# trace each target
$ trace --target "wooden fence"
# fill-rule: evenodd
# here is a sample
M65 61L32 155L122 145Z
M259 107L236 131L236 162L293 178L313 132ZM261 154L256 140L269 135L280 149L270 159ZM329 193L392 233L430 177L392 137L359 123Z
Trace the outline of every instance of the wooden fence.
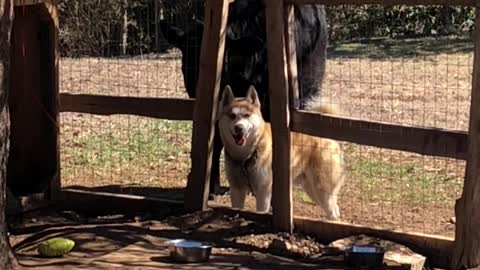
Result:
M469 133L447 130L397 125L302 111L297 109L293 101L298 91L293 21L294 5L319 4L331 5L348 4L353 5L372 4L395 5L451 5L474 6L480 2L469 0L282 0L266 0L266 16L271 114L275 116L271 120L274 147L273 166L274 181L273 190L273 222L275 229L291 232L295 230L311 233L324 240L362 232L407 244L430 257L435 265L457 269L480 265L480 212L474 207L480 205L480 139L478 131L480 127L480 18L477 12L474 37L475 47L470 122ZM341 223L292 217L292 183L290 169L290 130L312 135L365 145L412 152L425 155L446 157L467 160L467 166L463 193L456 205L456 236L455 241L439 237L399 232L393 232ZM205 8L206 15L200 62L200 72L196 100L186 99L118 97L109 96L60 94L56 98L60 108L54 107L54 118L58 120L58 112L80 112L104 115L119 114L128 114L175 120L193 120L192 149L192 166L188 181L184 204L187 209L193 211L206 209L212 156L214 128L225 42L225 33L230 0L207 0ZM16 5L48 3L47 8L53 14L55 25L58 29L56 10L50 1L27 1L17 0ZM56 82L53 87L58 94L58 47L54 47L54 72ZM59 189L59 171L52 183L52 192ZM57 144L56 157L55 164L59 164Z
M294 220L292 212L292 182L290 170L290 131L294 131L349 142L427 155L463 159L467 160L467 167L463 195L456 203L456 241L445 244L445 239L424 236L412 238L412 234L383 234L384 237L401 242L406 242L423 250L425 254L431 258L436 258L433 263L444 267L448 264L453 269L477 266L480 262L480 230L473 228L480 228L480 211L475 211L475 205L480 205L480 158L480 139L477 135L480 123L480 93L479 71L480 55L480 17L477 12L475 32L475 51L471 109L469 133L449 130L396 125L301 111L295 108L293 101L298 92L294 34L293 29L294 15L294 5L315 4L335 5L342 4L360 5L365 4L404 5L453 5L474 6L478 2L466 0L437 1L431 0L393 0L389 1L367 0L284 0L282 5L279 0L266 0L266 27L267 35L271 116L271 124L273 136L273 195L272 202L274 228L292 233L294 226ZM212 149L213 123L218 95L220 62L211 60L211 56L222 56L224 52L217 49L223 49L228 0L207 1L206 10L207 14L204 41L201 60L203 83L197 87L204 94L197 96L196 111L194 121L194 132L202 141L192 141L192 151ZM206 205L211 152L193 152L192 171L187 189L192 196L187 196L186 206L191 210L203 210ZM333 225L334 230L340 230L358 233L363 231L379 235L380 230L366 228L353 230L347 226ZM194 192L203 189L203 195ZM216 79L215 86L209 84ZM325 223L316 222L318 227Z

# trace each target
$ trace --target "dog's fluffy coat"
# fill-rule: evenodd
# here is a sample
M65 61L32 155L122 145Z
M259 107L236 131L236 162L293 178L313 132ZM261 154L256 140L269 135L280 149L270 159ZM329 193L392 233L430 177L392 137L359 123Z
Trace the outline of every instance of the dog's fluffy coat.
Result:
M242 209L248 192L251 191L256 198L256 207L258 212L266 212L270 210L272 191L272 137L270 124L263 120L257 92L252 85L248 91L247 97L235 98L230 86L225 86L219 110L219 125L220 135L225 148L225 167L228 181L230 186L232 207ZM338 220L340 216L337 198L344 181L343 162L343 153L339 144L333 140L292 132L291 160L293 183L301 186L314 202L324 209L329 219ZM331 114L335 114L335 107L323 105L313 99L308 105L307 110Z

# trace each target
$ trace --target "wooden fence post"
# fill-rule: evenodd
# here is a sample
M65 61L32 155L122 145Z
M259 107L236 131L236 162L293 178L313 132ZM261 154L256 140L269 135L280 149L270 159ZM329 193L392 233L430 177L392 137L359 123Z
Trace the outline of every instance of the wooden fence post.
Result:
M290 136L289 120L288 77L287 67L286 44L284 30L284 6L282 1L274 0L266 0L266 26L268 53L269 85L271 124L273 140L273 160L272 164L273 176L273 192L272 196L273 216L273 225L275 229L289 232L293 232L292 194L291 183L290 152L290 147L291 143Z
M11 126L10 154L8 164L8 184L13 193L44 197L42 192L47 188L48 198L54 200L59 198L61 184L60 178L59 123L59 49L58 44L59 22L57 6L57 1L51 0L14 0L15 17L12 32L11 65L11 81L9 99Z
M456 219L456 228L454 248L450 267L452 270L463 269L467 269L480 266L480 213L479 209L480 205L480 18L479 1L477 1L476 17L474 33L474 60L472 86L470 116L468 139L467 161L464 185L462 196L456 203L455 207Z
M285 5L285 15L284 21L286 22L285 29L286 48L287 66L288 77L289 99L290 109L298 109L300 103L299 96L298 75L297 66L296 43L294 28L294 5Z
M185 208L190 211L206 210L207 206L211 168L211 164L216 117L222 67L223 66L226 26L228 15L229 0L207 0L205 8L205 20L200 61L199 77L196 90L196 99L194 109L191 156L191 160L192 166L188 181L185 197Z

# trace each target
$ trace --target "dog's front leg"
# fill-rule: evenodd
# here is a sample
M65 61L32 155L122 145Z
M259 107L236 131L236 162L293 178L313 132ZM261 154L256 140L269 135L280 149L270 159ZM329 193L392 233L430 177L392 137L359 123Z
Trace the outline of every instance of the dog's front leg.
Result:
M257 212L262 213L266 213L270 211L271 203L271 198L272 194L270 188L266 187L260 187L256 192L256 206Z
M240 209L240 210L244 208L247 192L247 188L243 187L238 187L232 186L230 189L231 200L232 208Z

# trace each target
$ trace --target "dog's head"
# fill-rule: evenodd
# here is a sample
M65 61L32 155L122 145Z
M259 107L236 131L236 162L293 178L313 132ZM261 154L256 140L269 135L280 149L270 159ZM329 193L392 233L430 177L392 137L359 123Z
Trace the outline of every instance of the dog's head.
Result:
M219 126L224 144L235 145L239 147L243 147L254 142L258 136L264 123L260 109L261 106L256 89L252 85L248 90L246 97L236 98L233 93L232 89L227 85L224 90L220 104L219 113Z

